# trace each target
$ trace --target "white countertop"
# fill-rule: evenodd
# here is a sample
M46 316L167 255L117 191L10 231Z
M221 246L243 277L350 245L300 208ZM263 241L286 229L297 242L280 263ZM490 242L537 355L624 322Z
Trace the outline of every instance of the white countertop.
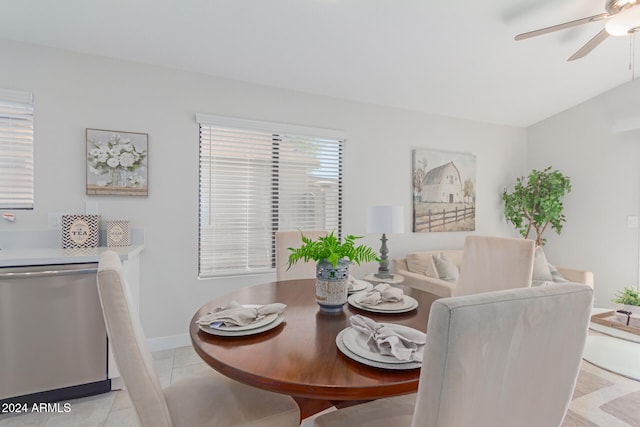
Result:
M145 245L134 245L126 247L108 247L88 248L72 249L50 248L33 248L5 249L0 250L0 267L11 267L41 265L65 264L78 263L88 263L97 262L101 254L108 250L112 250L120 255L121 260L124 261L140 253L143 249Z
M62 249L60 243L60 230L16 230L14 231L0 233L0 268L5 267L82 263L98 262L100 256L103 252L111 250L119 254L122 261L125 261L131 257L138 255L144 248L144 234L142 230L132 230L132 245L125 247L107 247Z

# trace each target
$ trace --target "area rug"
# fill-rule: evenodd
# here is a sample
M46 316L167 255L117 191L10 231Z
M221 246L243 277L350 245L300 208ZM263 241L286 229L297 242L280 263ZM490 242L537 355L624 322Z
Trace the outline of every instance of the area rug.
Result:
M588 362L583 361L570 407L561 427L640 427L640 381L631 380L625 377L602 369Z

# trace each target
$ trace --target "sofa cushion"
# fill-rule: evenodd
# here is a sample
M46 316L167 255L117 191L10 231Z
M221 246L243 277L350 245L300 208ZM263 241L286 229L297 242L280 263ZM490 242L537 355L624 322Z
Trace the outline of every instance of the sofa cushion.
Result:
M407 254L406 258L407 266L408 270L414 273L426 275L430 277L439 277L432 259L432 252L415 252Z
M452 260L442 253L438 255L433 255L432 257L435 268L440 279L452 282L457 282L459 274L458 268Z
M532 280L532 286L545 286L552 285L560 283L573 283L571 281L563 277L556 267L549 263L548 262L548 266L551 273L552 280ZM574 284L578 282L573 282Z

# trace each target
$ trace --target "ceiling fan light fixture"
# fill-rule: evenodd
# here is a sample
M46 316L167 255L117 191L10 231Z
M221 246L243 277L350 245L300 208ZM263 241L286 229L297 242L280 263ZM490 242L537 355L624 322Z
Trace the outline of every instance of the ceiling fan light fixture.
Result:
M613 15L624 11L636 5L640 0L608 0L605 6L605 8L609 14Z
M625 36L640 31L640 7L633 7L628 10L615 15L608 19L605 25L606 31L613 36Z

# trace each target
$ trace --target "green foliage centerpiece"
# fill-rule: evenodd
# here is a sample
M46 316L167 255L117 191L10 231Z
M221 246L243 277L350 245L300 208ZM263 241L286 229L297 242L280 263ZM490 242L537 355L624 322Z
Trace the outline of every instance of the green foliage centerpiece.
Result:
M316 299L321 311L333 313L341 312L343 306L347 301L349 273L349 266L352 261L359 265L363 262L378 261L379 259L373 249L365 245L356 246L354 242L362 236L347 235L342 244L332 231L328 236L320 237L315 241L305 237L301 231L301 239L303 243L299 248L287 248L290 252L289 261L289 266L301 261L308 262L312 260L317 262L316 271Z
M546 240L542 236L549 226L560 235L563 225L566 220L563 211L564 206L561 200L571 189L570 178L559 171L549 168L539 171L534 169L527 178L523 177L517 178L516 183L512 192L503 191L502 196L504 203L504 213L507 221L513 223L518 231L524 238L528 238L533 228L536 232L536 246L543 246Z
M612 302L624 305L625 310L629 311L636 315L640 315L640 290L631 286L627 286L622 290L618 291L611 300Z

